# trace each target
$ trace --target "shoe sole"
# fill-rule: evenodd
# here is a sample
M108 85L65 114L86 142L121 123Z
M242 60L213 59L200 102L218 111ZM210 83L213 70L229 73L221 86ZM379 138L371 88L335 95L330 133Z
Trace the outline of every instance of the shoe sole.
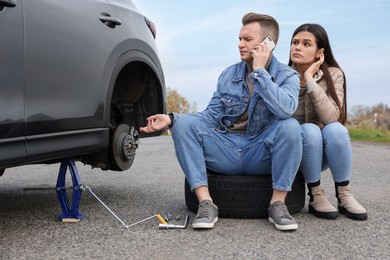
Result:
M339 213L341 214L345 214L347 218L353 219L354 220L358 220L362 221L367 220L368 216L367 217L367 213L363 213L359 214L352 213L350 212L346 209L344 207L338 206Z
M192 226L194 229L208 229L213 228L215 223L218 221L218 217L216 217L212 223L193 223Z
M283 231L293 230L297 230L298 228L298 224L281 225L280 225L276 223L275 222L271 217L269 217L269 221L273 224L274 224L277 229Z
M310 204L309 207L309 213L310 213L319 218L328 219L335 219L339 216L339 212L335 211L336 212L322 212L316 211Z

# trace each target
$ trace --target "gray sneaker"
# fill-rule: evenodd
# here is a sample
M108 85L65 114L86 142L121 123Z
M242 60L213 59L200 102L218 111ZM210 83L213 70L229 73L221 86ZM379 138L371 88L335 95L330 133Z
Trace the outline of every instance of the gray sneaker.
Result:
M296 222L289 213L287 208L285 204L281 201L276 201L270 206L268 211L269 215L269 221L274 224L275 224L276 229L285 231L288 230L295 230L299 227L298 226Z
M215 223L218 221L218 207L215 205L209 200L203 200L199 205L197 214L193 222L192 226L194 229L201 228L213 228Z

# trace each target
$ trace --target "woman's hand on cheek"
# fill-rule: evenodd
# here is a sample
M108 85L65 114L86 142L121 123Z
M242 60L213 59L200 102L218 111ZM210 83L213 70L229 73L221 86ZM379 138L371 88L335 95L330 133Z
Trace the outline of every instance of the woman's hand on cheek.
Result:
M318 59L313 63L312 63L310 67L305 71L304 76L306 82L310 81L313 77L316 72L320 69L321 64L323 64L324 60L324 54L321 52Z

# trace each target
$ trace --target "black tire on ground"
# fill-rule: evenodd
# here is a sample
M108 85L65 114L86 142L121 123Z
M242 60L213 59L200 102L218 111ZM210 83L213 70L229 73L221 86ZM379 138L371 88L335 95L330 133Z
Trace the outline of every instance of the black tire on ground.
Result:
M272 176L230 176L214 174L208 174L209 186L209 190L214 203L219 207L219 217L226 218L239 218L244 219L267 218L268 214L269 203L272 195ZM286 199L286 205L289 210L290 214L298 213L302 210L305 204L305 183L302 175L299 171L292 186L292 191L289 192ZM194 192L191 191L187 180L185 180L185 198L186 204L190 211L196 213L198 208L198 201Z

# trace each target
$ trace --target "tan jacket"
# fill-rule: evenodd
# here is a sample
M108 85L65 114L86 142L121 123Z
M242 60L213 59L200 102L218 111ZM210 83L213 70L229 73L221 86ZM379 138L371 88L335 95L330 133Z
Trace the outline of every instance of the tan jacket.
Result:
M307 91L304 96L299 99L304 98L304 102L300 102L299 104L304 104L304 111L305 117L304 122L299 123L313 123L321 127L322 127L333 122L337 122L340 115L340 111L336 103L331 96L326 94L327 85L325 80L321 80L322 74L319 78L311 80L307 82ZM330 67L329 71L334 83L337 95L341 105L343 106L344 96L344 79L343 74L341 70L335 67ZM302 109L300 106L297 110Z

